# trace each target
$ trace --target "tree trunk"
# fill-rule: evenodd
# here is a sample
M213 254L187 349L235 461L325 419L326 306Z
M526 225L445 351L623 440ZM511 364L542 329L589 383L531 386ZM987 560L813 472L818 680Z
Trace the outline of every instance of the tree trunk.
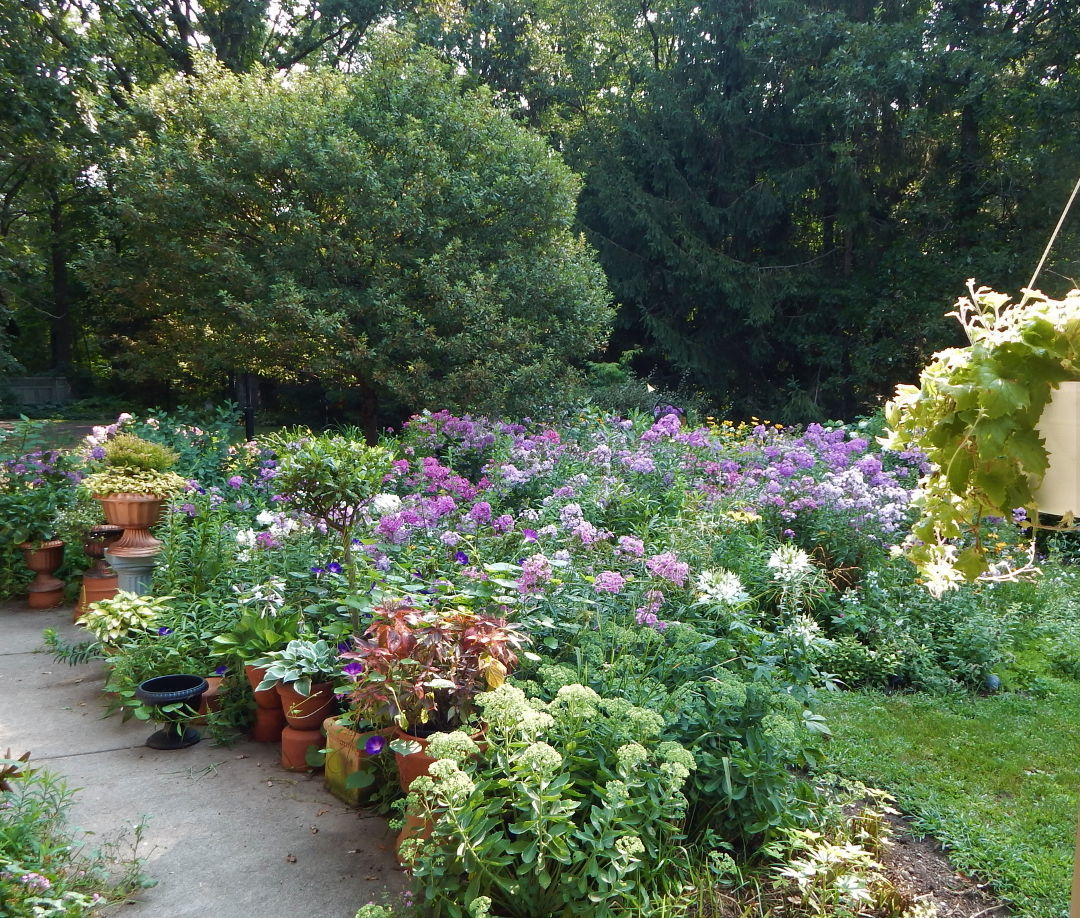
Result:
M53 368L60 373L65 372L72 366L75 334L71 308L71 294L68 271L69 256L63 206L57 189L51 188L49 193L50 237L49 247L50 251L52 297L51 322L51 355Z

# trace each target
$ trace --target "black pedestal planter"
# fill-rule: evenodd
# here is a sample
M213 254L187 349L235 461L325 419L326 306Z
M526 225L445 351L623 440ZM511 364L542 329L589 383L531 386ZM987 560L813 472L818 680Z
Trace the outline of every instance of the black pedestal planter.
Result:
M149 748L169 750L185 748L199 742L201 737L197 730L183 727L186 721L196 716L199 700L209 687L207 680L199 676L181 674L161 676L147 680L137 686L135 694L138 699L148 705L158 709L153 719L163 724L164 728L151 735L146 744Z

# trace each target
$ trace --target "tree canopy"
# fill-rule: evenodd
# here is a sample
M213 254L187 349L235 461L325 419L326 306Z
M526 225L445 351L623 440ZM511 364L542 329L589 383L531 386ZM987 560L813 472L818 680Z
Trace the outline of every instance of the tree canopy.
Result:
M486 91L470 89L430 52L409 51L406 38L391 34L370 45L367 65L353 76L327 70L276 78L262 69L238 76L208 61L192 76L165 80L131 99L133 137L107 165L112 213L104 243L85 256L85 275L105 308L108 328L131 344L116 354L130 378L175 377L190 387L222 380L231 369L283 380L311 378L409 408L448 406L500 412L552 400L606 340L610 316L606 286L595 256L573 227L579 181L547 144L492 106Z

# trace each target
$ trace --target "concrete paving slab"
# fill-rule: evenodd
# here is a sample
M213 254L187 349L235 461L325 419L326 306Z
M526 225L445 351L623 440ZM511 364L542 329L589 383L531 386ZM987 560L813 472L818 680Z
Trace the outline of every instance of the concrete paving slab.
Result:
M143 853L148 856L146 871L159 884L116 913L125 918L237 918L258 915L262 918L351 918L360 905L405 888L405 882L393 856L392 838L383 819L343 806L324 789L321 777L286 772L279 766L277 746L245 742L225 749L204 741L184 751L154 751L142 745L154 727L133 720L123 724L118 716L102 719L104 674L99 663L68 667L35 650L41 647L41 629L54 626L70 640L83 633L70 625L70 608L41 613L10 605L0 609L0 750L31 751L33 761L62 776L80 790L72 816L74 823L105 838L145 821Z

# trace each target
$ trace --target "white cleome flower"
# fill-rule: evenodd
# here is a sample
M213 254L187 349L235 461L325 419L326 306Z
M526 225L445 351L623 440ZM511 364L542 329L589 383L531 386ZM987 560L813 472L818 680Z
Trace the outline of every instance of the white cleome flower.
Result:
M702 572L697 579L696 584L700 603L704 603L732 606L746 602L749 598L738 575L733 572L721 568L713 571L707 570Z
M771 553L766 565L773 571L773 576L776 581L785 584L798 583L807 577L814 569L814 564L810 557L805 551L790 543L784 543Z

